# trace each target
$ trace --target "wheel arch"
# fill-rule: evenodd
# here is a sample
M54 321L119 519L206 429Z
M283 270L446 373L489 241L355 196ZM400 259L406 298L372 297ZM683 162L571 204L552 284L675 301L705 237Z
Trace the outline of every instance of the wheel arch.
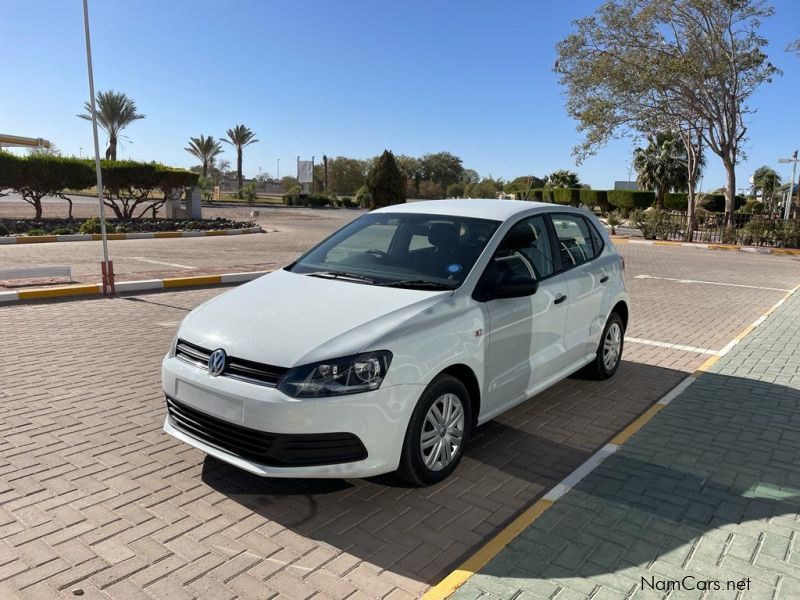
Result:
M477 424L481 401L480 385L477 377L474 371L468 365L460 363L449 366L437 375L449 375L461 381L467 389L469 396L473 427Z
M627 303L623 300L618 301L612 309L610 314L615 312L620 315L624 326L626 330L627 328L629 316L629 311Z

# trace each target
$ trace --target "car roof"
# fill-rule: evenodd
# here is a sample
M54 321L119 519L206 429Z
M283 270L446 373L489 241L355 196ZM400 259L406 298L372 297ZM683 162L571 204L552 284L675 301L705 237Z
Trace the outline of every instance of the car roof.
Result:
M552 204L539 202L512 200L482 199L450 199L446 200L413 201L402 204L391 205L372 211L378 213L411 213L459 216L504 221L517 214L536 208L553 208Z

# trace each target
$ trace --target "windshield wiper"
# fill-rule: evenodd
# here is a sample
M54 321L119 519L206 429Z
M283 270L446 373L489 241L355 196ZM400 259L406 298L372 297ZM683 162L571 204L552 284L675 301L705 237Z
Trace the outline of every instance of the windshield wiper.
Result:
M367 276L356 273L341 271L317 271L307 274L311 276L326 278L340 278L356 280L373 284L377 283L374 279Z
M448 290L456 289L453 285L451 285L439 282L424 280L401 280L398 281L376 284L385 287L395 287L406 288Z

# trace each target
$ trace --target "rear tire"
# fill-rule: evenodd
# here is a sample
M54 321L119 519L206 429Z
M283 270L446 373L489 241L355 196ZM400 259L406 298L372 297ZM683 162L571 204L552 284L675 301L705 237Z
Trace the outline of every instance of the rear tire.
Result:
M470 399L467 389L459 379L449 375L439 375L423 392L413 412L407 429L397 475L404 480L416 486L425 486L440 482L452 473L458 465L463 455L465 445L471 432L472 420Z
M608 379L614 375L620 365L624 344L625 325L619 313L613 312L609 317L605 326L594 361L586 366L586 372L592 379L603 380Z

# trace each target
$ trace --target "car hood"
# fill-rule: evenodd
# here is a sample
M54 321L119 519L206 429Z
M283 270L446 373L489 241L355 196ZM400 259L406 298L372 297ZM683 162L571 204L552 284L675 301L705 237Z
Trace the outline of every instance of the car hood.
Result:
M368 350L371 344L399 325L452 295L451 291L430 291L390 288L297 274L282 269L266 275L219 296L198 307L185 318L179 329L179 337L210 350L222 348L231 356L282 367L290 367Z

